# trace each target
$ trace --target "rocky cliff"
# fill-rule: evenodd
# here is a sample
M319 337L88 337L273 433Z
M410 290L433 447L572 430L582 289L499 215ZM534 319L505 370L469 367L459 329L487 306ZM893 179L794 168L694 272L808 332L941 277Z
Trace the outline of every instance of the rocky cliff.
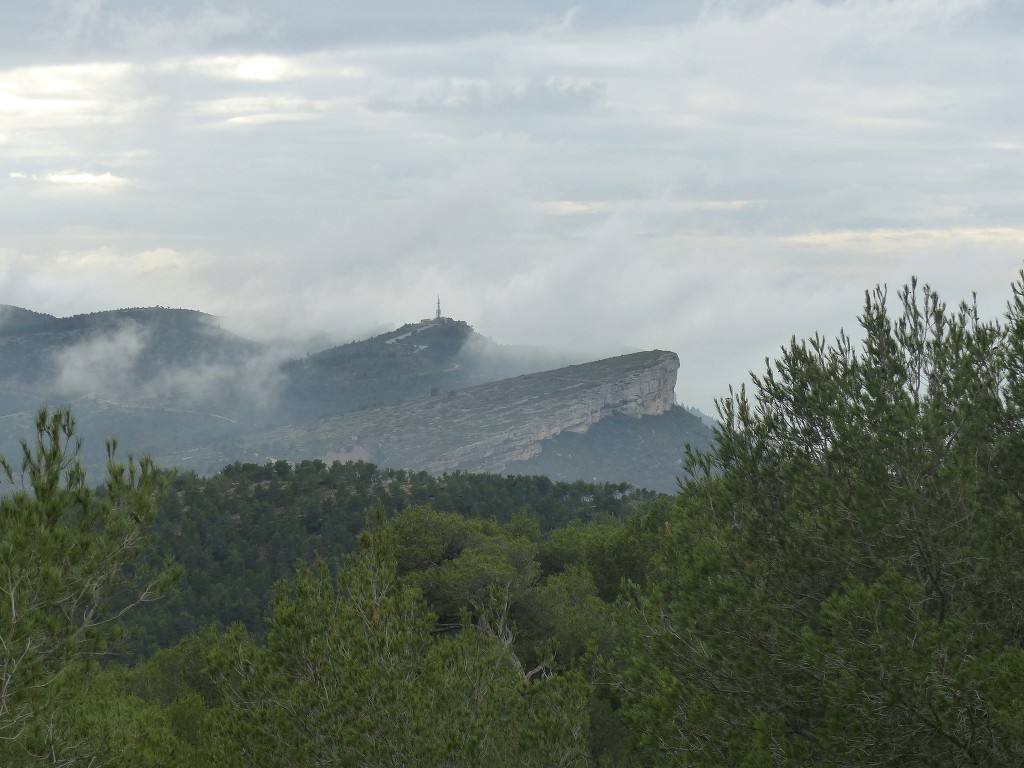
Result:
M434 472L458 469L501 472L508 462L527 460L541 452L543 441L565 432L582 432L616 412L634 418L665 413L672 407L679 360L673 352L655 351L637 353L508 379L395 406L377 408L265 433L247 442L250 451L271 458L307 458L316 453L322 458L363 458L386 466L422 469Z

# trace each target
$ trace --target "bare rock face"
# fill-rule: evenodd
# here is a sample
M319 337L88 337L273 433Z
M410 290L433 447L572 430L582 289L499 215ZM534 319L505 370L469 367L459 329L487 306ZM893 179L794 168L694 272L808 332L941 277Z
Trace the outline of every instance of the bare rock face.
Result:
M501 472L507 462L528 459L542 452L541 442L566 431L583 432L615 412L635 418L661 414L672 408L679 360L673 352L639 353L500 382L514 398L509 411L492 414L514 422L504 429L482 439L447 451L423 466L430 471L473 468L478 471ZM466 394L474 397L480 393L470 389Z
M636 418L646 415L659 415L670 409L674 403L674 391L680 364L677 355L667 351L651 364L644 363L641 367L631 371L620 382L613 381L602 387L600 391L602 402L599 420L613 412L618 412Z
M327 419L307 425L266 433L250 446L266 455L288 458L328 457L358 450L368 453L377 464L438 472L459 469L500 472L508 462L526 460L542 451L542 441L567 431L582 432L616 412L633 418L666 413L673 405L679 361L676 353L654 350L502 380L439 396Z

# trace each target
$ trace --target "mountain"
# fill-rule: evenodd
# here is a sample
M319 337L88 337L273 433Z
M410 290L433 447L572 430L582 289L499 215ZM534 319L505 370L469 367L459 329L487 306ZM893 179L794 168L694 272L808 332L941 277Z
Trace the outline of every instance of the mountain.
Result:
M424 469L435 473L454 470L545 475L560 480L614 480L666 492L676 490L686 443L702 448L710 444L710 433L699 419L673 404L679 360L674 353L654 350L507 379L396 406L368 410L254 436L246 444L256 453L294 459L310 453L324 459L362 459L388 466Z
M133 326L155 337L151 340L168 345L148 352L160 355L165 362L182 362L212 351L220 353L230 346L249 350L258 345L222 330L215 317L195 310L158 307L111 310L60 318L8 305L0 305L0 339L6 344L28 335L41 344L40 352L64 347L90 337Z
M390 406L380 406L255 433L229 446L210 446L204 454L166 455L168 463L199 462L208 467L221 467L234 456L257 464L280 459L362 460L388 467L425 470L434 473L462 470L512 474L543 474L557 480L620 481L662 492L676 491L686 443L702 449L710 444L710 432L698 418L673 403L679 359L674 353L654 350L515 377Z
M4 305L0 310L0 453L10 458L19 456L18 439L32 434L35 411L42 405L72 405L84 443L82 457L91 476L100 473L105 465L105 438L116 434L124 447L157 454L167 446L185 447L244 432L264 409L266 381L272 380L276 363L268 362L257 370L269 353L261 345L223 330L212 316L197 311L157 307L114 310L61 318Z
M659 490L674 490L684 444L706 445L710 433L698 420L673 405L678 358L672 352L652 351L566 366L565 357L549 351L497 345L463 321L439 317L405 325L390 332L287 361L268 348L220 329L216 318L196 311L159 308L119 310L62 318L6 306L0 309L0 454L16 456L18 438L31 433L33 414L40 404L71 404L86 442L83 457L91 474L103 469L105 436L116 434L123 445L152 454L159 464L210 474L235 461L363 459L385 466L440 472L455 470L552 474L560 479L624 481Z
M222 330L213 317L196 311L164 308L124 309L59 318L9 306L0 306L0 386L7 393L23 392L48 398L65 396L73 397L91 392L128 395L137 400L153 396L170 371L240 363L258 353L261 346Z

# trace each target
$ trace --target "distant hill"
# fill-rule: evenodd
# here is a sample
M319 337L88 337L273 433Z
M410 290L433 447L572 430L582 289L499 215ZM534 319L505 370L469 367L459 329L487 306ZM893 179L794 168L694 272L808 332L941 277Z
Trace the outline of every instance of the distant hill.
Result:
M0 453L9 457L18 455L18 439L31 433L34 414L41 405L72 405L85 443L83 457L91 474L101 473L105 460L104 442L108 436L118 435L121 445L139 452L163 453L168 447L181 448L223 439L252 428L266 426L268 394L275 380L277 364L262 345L222 330L215 317L192 310L156 307L114 310L59 318L5 305L0 308Z
M477 343L483 341L466 322L445 318L405 325L389 333L325 350L301 360L288 362L283 369L287 378L285 399L296 416L317 417L378 405L398 403L421 396L466 386L471 383L472 375L461 362L461 350L472 340Z
M0 335L4 336L35 332L47 328L53 323L58 322L57 318L50 315L38 313L10 305L0 305Z
M59 318L6 305L0 307L0 384L7 390L26 390L45 397L76 396L91 388L104 393L128 393L145 398L152 382L165 376L168 370L241 362L260 351L260 345L224 331L212 316L192 310L160 308L124 309Z
M388 333L328 349L298 360L281 359L273 350L223 330L215 317L191 310L156 308L117 310L63 318L8 306L0 307L0 454L16 457L19 437L31 434L33 413L41 405L71 404L85 440L83 457L91 474L102 472L104 438L116 434L124 447L153 455L159 464L212 474L234 461L363 459L385 466L440 472L452 469L553 474L559 478L626 482L660 490L673 490L684 443L706 444L710 433L696 419L684 418L672 407L678 358L671 352L652 351L566 366L564 356L549 351L499 346L459 319L436 318L408 324Z

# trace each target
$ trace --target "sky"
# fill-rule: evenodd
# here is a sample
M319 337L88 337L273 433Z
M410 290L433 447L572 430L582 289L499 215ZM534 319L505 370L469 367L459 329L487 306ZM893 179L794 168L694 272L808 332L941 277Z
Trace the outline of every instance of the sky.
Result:
M705 411L795 337L853 331L866 289L887 283L892 294L915 275L954 304L976 292L983 315L998 317L1024 264L1024 4L1016 0L655 0L581 2L273 0L11 0L0 5L0 302L60 316L131 306L185 307L219 315L227 327L266 341L322 333L341 343L433 315L439 294L444 312L500 343L557 346L595 357L642 349L672 349L682 358L676 397Z

